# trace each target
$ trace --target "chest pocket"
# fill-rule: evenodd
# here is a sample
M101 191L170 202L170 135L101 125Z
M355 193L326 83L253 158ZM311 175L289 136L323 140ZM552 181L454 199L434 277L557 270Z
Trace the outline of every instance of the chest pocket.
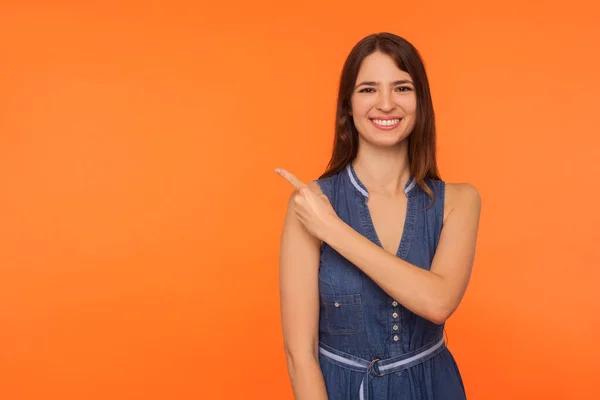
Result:
M360 293L356 294L344 295L321 294L321 312L324 313L328 332L332 334L357 334L363 332L364 328L364 318Z

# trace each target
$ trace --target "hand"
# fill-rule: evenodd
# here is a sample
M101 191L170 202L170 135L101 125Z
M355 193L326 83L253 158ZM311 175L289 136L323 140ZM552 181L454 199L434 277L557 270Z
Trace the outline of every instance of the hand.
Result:
M324 241L328 231L339 219L328 198L326 195L316 192L289 172L282 169L276 169L275 171L295 187L295 192L294 197L296 216L303 224L309 233L321 240Z

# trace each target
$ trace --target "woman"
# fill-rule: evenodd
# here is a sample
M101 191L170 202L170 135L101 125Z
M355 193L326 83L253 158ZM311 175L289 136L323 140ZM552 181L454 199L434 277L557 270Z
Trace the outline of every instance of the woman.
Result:
M425 69L417 50L403 38L386 32L365 37L353 48L344 65L339 89L333 154L327 170L318 180L304 184L288 171L275 170L296 188L290 198L281 240L280 281L283 333L289 373L295 398L301 400L465 399L466 395L459 370L443 339L444 324L459 305L468 284L474 258L481 203L477 190L470 184L450 184L441 180L436 163L434 113Z

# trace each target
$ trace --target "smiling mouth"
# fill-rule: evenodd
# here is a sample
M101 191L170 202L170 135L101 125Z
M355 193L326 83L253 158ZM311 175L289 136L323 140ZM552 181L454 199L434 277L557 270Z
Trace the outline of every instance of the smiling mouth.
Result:
M402 119L401 118L389 119L379 119L373 118L369 120L378 128L384 130L389 130L393 129L398 126L400 122Z

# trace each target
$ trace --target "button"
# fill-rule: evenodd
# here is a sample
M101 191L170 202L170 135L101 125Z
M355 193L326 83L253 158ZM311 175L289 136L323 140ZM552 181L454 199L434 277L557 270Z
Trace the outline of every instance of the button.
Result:
M393 339L394 341L398 341L399 340L399 336L398 335L394 335Z
M335 307L340 307L340 304L337 302L335 302L334 306L335 304Z
M398 304L398 302L397 301L393 301L392 304L395 308Z
M399 313L395 312L392 314L393 318L398 318L398 314Z
M396 324L393 325L393 330L397 331L399 328L400 327Z

